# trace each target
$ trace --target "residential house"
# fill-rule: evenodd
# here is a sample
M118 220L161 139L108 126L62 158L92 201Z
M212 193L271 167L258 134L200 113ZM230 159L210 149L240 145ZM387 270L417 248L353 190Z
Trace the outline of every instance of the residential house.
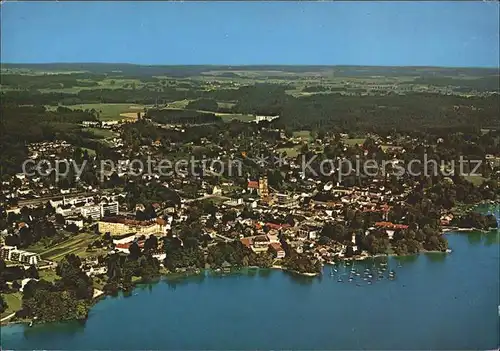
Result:
M273 253L276 258L281 259L285 257L285 252L280 243L275 242L271 242L273 243L270 243L269 248Z

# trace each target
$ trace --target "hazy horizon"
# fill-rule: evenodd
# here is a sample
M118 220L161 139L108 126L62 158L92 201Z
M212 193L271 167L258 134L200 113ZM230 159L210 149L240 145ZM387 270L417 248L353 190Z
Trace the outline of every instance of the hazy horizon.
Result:
M384 68L433 68L456 69L473 69L496 70L500 70L500 66L442 66L420 65L375 65L353 64L284 64L276 63L270 64L266 63L246 64L220 64L214 63L206 64L202 63L192 64L153 64L125 62L78 62L73 62L2 62L0 65L24 66L35 65L94 65L125 65L151 67L159 66L181 66L194 67L198 66L227 67L361 67Z

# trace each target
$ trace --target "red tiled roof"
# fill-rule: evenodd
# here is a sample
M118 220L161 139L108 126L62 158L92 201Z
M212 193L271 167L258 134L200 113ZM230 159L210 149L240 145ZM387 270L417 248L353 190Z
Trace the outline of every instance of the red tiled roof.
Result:
M292 227L287 223L283 224L270 223L266 223L265 226L266 226L270 229L279 229Z
M257 189L259 188L259 184L258 181L248 181L248 188Z
M132 242L128 242L130 243L120 243L115 245L115 248L127 249L131 246ZM138 245L141 249L144 245L144 240L143 242L142 240L137 242Z
M156 224L157 223L160 225L164 226L166 223L166 221L165 220L161 218L157 218L156 220Z
M240 242L248 248L251 248L252 240L251 238L243 238L239 240L241 241Z
M376 208L374 209L370 208L366 208L361 211L364 212L366 213L369 212L377 213L382 212L387 212L389 211L389 207L383 207L381 208Z
M387 228L394 229L407 229L408 227L408 225L399 224L395 224L391 222L376 222L374 226Z
M280 243L276 243L274 242L269 244L270 247L277 252L280 251L284 251Z
M155 223L155 221L141 221L124 217L122 216L114 216L110 217L104 217L100 220L103 222L114 223L120 223L128 225L139 226L149 226Z

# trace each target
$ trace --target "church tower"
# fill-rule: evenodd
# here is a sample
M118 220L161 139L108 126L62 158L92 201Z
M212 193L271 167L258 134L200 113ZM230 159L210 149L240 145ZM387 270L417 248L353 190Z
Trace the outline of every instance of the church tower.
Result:
M268 199L269 195L268 185L268 181L267 176L263 176L259 178L259 195L261 199Z

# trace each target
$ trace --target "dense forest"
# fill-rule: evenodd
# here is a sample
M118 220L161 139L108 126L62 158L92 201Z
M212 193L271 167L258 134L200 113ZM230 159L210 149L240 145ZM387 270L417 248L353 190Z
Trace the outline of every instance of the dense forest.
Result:
M497 96L475 97L448 96L430 93L410 93L405 95L391 94L376 96L347 96L336 93L323 94L301 97L294 97L286 93L287 86L276 84L257 84L252 86L244 86L237 89L222 89L209 91L201 90L179 90L173 87L166 87L163 91L153 92L147 89L97 89L83 90L76 94L48 94L13 91L3 92L1 97L3 102L23 105L101 103L114 103L123 102L130 103L153 104L159 101L164 102L201 98L216 101L231 101L235 103L229 112L246 114L269 115L281 115L276 125L296 129L310 129L314 128L346 131L399 129L404 130L419 130L431 128L494 128L499 126L498 114L500 103ZM210 108L216 108L212 101ZM202 107L207 108L207 100Z
M485 152L494 153L496 147L494 131L479 141L462 142L467 135L476 139L483 129L500 129L498 94L472 97L413 92L402 95L392 92L376 95L342 95L338 87L324 91L325 84L315 84L302 88L313 95L295 96L288 94L296 86L288 80L277 83L251 83L241 80L234 86L207 87L202 80L178 78L208 72L222 73L226 70L236 69L243 72L255 70L279 70L292 75L297 74L334 72L338 74L396 76L402 74L413 76L422 84L450 85L480 85L485 82L493 88L498 76L498 70L426 68L323 66L250 66L240 67L218 66L152 66L93 64L47 64L43 65L2 65L2 68L36 70L58 67L59 71L72 70L66 74L2 74L2 87L1 98L0 145L2 149L0 175L16 172L27 153L26 144L44 140L63 139L79 147L95 150L97 155L108 156L113 153L105 144L98 141L77 125L84 120L98 120L98 111L62 107L83 104L129 103L147 105L146 116L159 123L200 124L213 124L198 128L192 126L183 133L176 131L161 131L145 123L137 123L124 129L126 138L132 140L137 137L154 141L160 139L164 144L195 141L203 137L217 140L235 135L233 131L242 128L235 123L222 126L216 112L245 115L280 115L279 119L273 121L270 126L285 130L288 135L295 130L306 130L324 133L345 133L362 135L371 132L386 135L396 132L421 137L427 135L456 138L449 149L460 148L463 153L483 156ZM95 85L105 79L111 84L116 79L128 79L127 83L112 88ZM184 109L165 108L168 103L188 100ZM461 74L476 75L481 78L459 79ZM63 90L68 92L56 92L58 88L86 88Z
M36 320L40 322L51 322L86 318L92 302L93 293L92 280L81 270L81 259L77 256L69 254L59 263L56 271L58 279L52 282L41 279L35 266L30 266L27 270L19 266L7 267L4 261L0 259L0 292L5 293L18 290L20 286L19 281L25 278L33 278L23 287L22 300L22 309L16 313L17 318ZM1 298L0 303L0 312L4 311L7 306ZM13 281L12 286L7 286L6 281Z
M96 111L88 111L77 110L61 107L54 111L47 110L43 105L33 105L23 106L6 103L2 103L0 107L0 114L2 117L0 121L0 147L2 151L0 166L0 176L18 171L22 163L27 157L28 150L26 144L48 140L70 140L80 133L80 129L77 125L85 120L97 120L96 115ZM84 145L84 134L79 139Z
M38 75L24 75L2 74L1 79L1 84L10 87L18 89L34 90L39 89L56 89L76 87L93 87L98 85L98 81L103 79L107 76L101 75L97 75L82 73L75 73L71 74Z

